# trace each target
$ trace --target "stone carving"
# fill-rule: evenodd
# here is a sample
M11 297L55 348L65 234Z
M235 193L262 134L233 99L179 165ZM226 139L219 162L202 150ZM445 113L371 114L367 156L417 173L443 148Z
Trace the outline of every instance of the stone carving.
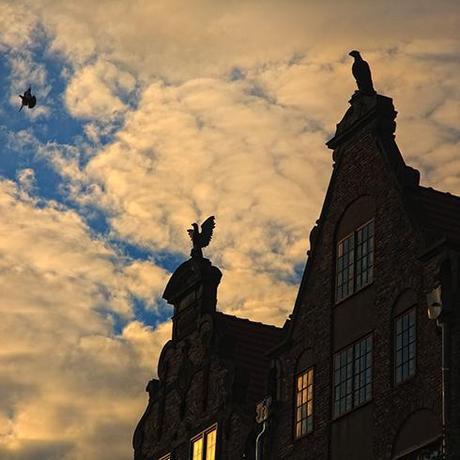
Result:
M180 398L180 415L181 419L185 416L187 399L187 394L190 387L192 381L193 371L193 364L188 356L188 352L189 344L185 342L182 348L182 361L178 371L176 383L176 390Z
M185 397L191 383L193 370L193 365L188 355L188 344L184 344L182 351L182 362L179 369L177 377L177 389L181 397Z
M229 372L226 368L222 368L214 370L213 379L211 380L210 397L210 405L214 408L221 407L225 406L230 394L233 381L232 377Z

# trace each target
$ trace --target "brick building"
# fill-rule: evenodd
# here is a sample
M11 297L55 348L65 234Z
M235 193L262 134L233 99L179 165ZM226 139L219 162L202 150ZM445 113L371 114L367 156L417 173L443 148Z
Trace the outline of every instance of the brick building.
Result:
M419 172L406 165L394 140L396 114L391 98L357 91L350 100L350 106L328 145L333 151L333 171L320 216L310 235L310 250L293 313L282 329L230 316L216 310L216 292L222 273L206 259L194 256L174 271L163 297L174 306L173 336L161 353L157 379L148 383L149 404L134 433L135 460L202 460L255 458L256 443L262 459L323 459L340 460L439 459L444 439L448 459L460 459L460 265L460 198L419 185ZM256 404L270 394L272 402L268 422L256 424Z

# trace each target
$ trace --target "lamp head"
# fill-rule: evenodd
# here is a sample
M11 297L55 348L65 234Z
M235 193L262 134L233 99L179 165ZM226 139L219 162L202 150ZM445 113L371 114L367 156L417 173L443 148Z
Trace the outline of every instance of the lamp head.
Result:
M442 300L441 295L441 286L438 286L430 292L426 294L426 298L428 307L427 311L429 319L433 320L438 319L442 312L443 308Z

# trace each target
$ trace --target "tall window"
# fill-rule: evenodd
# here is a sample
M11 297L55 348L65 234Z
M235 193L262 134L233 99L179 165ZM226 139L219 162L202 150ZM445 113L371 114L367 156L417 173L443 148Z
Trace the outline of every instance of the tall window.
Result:
M416 366L416 310L414 308L396 318L395 323L395 354L394 358L395 368L395 383L399 383L407 379L415 374Z
M295 438L297 439L312 431L313 429L313 368L311 368L296 377L296 397L295 420Z
M350 346L334 355L334 416L339 416L368 401L372 398L372 335Z
M214 426L204 431L192 439L192 460L215 460L216 456L217 429L217 426Z
M350 235L343 239L337 244L336 265L336 302L345 298L364 287L372 282L373 278L374 233L374 222L371 221L360 227Z

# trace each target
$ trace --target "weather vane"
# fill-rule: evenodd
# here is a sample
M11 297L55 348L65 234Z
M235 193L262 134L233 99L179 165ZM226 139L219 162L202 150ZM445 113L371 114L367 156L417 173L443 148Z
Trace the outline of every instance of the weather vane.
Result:
M191 253L192 258L194 257L199 258L203 258L202 248L208 246L211 240L215 226L215 217L210 215L201 225L201 232L199 231L197 223L192 223L192 229L188 229L187 231L193 243L193 247Z

